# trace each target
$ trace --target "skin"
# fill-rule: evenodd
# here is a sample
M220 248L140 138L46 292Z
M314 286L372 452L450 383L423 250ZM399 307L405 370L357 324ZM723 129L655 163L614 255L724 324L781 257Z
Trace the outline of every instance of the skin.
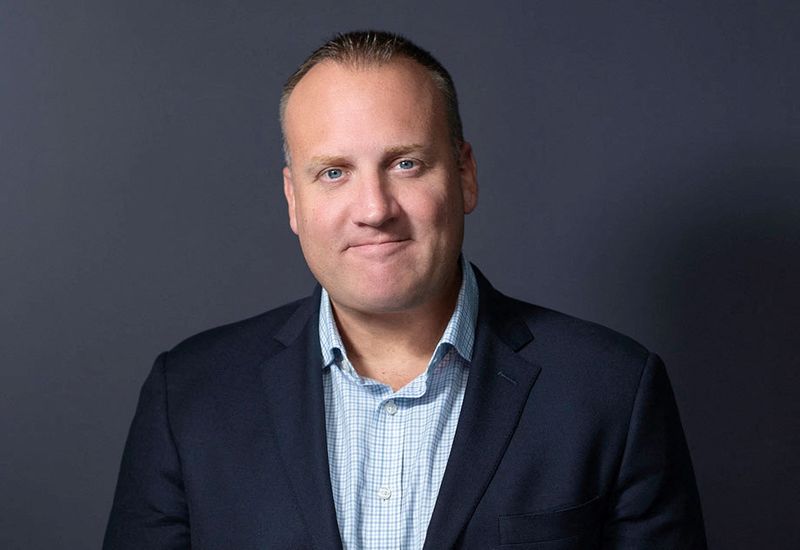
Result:
M441 94L425 69L407 58L376 66L354 68L327 61L316 65L301 79L287 102L284 130L292 164L282 170L291 229L297 234L306 260L314 276L328 290L338 327L355 368L361 374L400 389L424 370L454 309L461 280L458 258L463 240L464 218L477 204L476 166L469 143L464 143L456 154L450 136Z

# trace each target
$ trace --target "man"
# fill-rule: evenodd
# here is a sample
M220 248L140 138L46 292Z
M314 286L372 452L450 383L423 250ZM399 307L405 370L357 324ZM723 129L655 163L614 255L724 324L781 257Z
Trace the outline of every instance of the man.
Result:
M470 145L463 139L455 92L447 71L427 53L402 38L384 32L342 34L315 52L287 83L280 107L286 154L284 185L290 222L320 289L311 297L245 321L197 335L160 356L144 385L127 444L105 542L106 549L393 548L434 549L705 548L705 537L692 468L671 390L661 361L634 342L608 329L502 296L461 255L464 218L477 204L476 166Z

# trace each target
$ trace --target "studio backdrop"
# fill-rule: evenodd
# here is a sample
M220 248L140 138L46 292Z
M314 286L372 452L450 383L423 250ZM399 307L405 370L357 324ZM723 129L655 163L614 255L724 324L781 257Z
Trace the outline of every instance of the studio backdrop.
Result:
M338 31L375 28L402 33L431 51L451 72L458 87L465 132L477 156L480 190L478 209L468 217L464 253L506 294L595 321L630 335L666 359L695 466L712 549L798 548L800 336L800 104L800 8L792 0L563 2L557 1L480 2L98 1L0 0L0 547L9 550L98 548L107 520L123 445L141 384L157 354L200 330L253 315L311 292L314 285L288 223L281 181L282 155L276 108L282 83L309 52Z

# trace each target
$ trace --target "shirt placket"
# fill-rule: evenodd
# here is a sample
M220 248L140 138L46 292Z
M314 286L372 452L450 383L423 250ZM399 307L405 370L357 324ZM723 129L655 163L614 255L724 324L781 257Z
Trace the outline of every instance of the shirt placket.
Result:
M372 499L375 505L375 514L378 519L375 526L381 531L373 538L380 548L401 549L403 544L402 529L403 523L401 519L403 495L402 480L405 428L403 420L404 414L397 399L390 395L384 397L378 405L375 430L376 439L374 449L378 449L375 476L375 485Z

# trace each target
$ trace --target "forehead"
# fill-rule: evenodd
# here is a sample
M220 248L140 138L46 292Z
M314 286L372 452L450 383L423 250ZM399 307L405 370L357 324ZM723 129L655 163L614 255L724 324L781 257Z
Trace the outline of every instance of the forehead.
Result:
M428 70L415 61L404 57L399 57L384 63L341 63L330 60L323 61L312 67L296 85L288 100L287 112L293 104L301 103L304 108L309 108L308 101L322 103L326 99L336 99L343 100L359 91L361 99L374 95L379 96L390 90L417 96L417 99L442 95L436 87Z
M390 135L376 135L395 132L399 134L414 132L438 133L443 127L447 133L444 98L427 69L410 59L400 58L381 65L351 66L326 60L313 67L297 84L286 104L284 130L291 149L299 141L306 141L312 136L319 141L330 134L341 139L344 131L376 134L375 137L390 139Z

